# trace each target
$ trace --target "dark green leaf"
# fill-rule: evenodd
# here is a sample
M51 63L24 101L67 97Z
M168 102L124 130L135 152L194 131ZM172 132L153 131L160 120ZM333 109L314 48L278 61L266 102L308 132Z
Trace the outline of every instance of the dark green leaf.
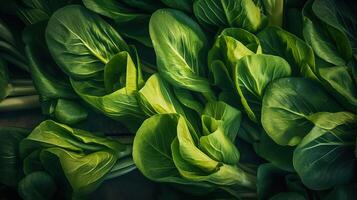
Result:
M260 9L253 0L223 0L219 1L211 0L196 0L193 7L195 16L197 17L199 21L211 26L222 27L233 27L242 28L247 30L253 32L257 31L262 25L264 17L261 13Z
M22 167L22 163L21 158L19 152L19 145L22 139L25 138L29 131L23 129L15 128L8 128L2 127L0 130L0 167L1 165L0 172L0 183L9 186L16 186L18 182L23 176Z
M286 171L294 171L292 160L294 148L292 147L279 145L272 140L269 135L268 136L265 132L261 134L260 133L260 137L259 141L254 144L254 148L257 154L268 161L272 163L276 167L282 169Z
M149 34L149 23L150 15L141 11L135 10L131 8L117 0L104 0L106 1L98 0L83 0L84 5L89 9L104 16L108 17L114 20L115 27L117 31L127 37L131 38L140 42L147 46L152 46ZM143 6L142 8L154 11L156 8L156 4L151 3L150 6ZM129 2L136 5L140 2L146 4L150 3L146 1L136 1L131 1Z
M349 43L348 39L341 30L332 27L326 24L317 18L312 9L312 5L315 5L314 1L310 1L305 4L303 11L304 22L303 33L305 41L312 47L316 55L326 61L335 65L346 65L347 61L351 59L352 53L351 45Z
M283 192L281 193L280 193L276 195L275 195L271 198L268 200L287 200L285 199L294 200L306 200L306 199L303 195L296 192Z
M304 78L282 78L271 83L266 90L262 104L262 125L267 133L277 144L294 146L300 143L303 137L308 134L314 125L311 121L314 114L320 112L336 112L341 110L340 106L315 82Z
M319 190L327 189L337 185L349 183L353 178L355 174L356 160L354 153L355 146L354 141L356 137L357 123L357 116L351 113L343 112L339 112L337 113L319 113L312 117L312 121L315 125L313 128L302 140L295 150L293 158L294 167L301 178L303 183L308 187L312 189Z
M103 71L105 66L114 55L122 51L128 51L129 48L117 32L106 22L94 13L79 5L71 5L60 9L53 14L50 19L46 31L46 39L51 55L62 70L70 76L74 78L82 78L92 77Z
M54 181L51 176L47 173L42 171L37 171L39 172L34 172L30 174L23 178L19 184L18 189L19 195L25 200L49 200L54 198L55 196L56 188L57 190L56 185Z
M193 6L193 4L194 0L179 0L181 1L173 0L161 0L161 2L170 7L173 8L181 10L188 12L192 12Z
M354 55L357 54L357 38L355 37L357 32L357 24L356 19L357 15L356 13L357 9L356 4L349 5L351 4L348 1L330 0L317 0L312 4L312 9L315 14L320 20L329 25L339 30L349 39L350 43L350 47Z
M75 124L86 119L88 114L86 110L79 104L77 102L63 99L59 99L57 102L54 114L55 117L59 122L71 125L71 124Z
M262 31L258 34L262 47L263 53L275 55L279 56L285 59L289 63L292 68L293 74L296 75L300 74L301 76L317 79L315 74L316 72L315 62L313 50L305 42L294 35L280 28L276 27L268 27Z

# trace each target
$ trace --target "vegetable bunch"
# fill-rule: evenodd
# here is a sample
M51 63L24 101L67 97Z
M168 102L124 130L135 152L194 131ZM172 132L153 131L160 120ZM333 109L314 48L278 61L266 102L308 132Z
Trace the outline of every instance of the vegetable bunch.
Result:
M175 188L170 197L217 199L354 199L357 187L357 4L351 0L312 0L304 1L284 0L186 0L182 1L156 0L85 0L81 1L61 0L53 1L31 0L2 2L0 31L0 112L22 110L40 106L46 119L31 131L24 129L8 127L0 127L0 191L16 191L22 199L86 199L105 181L119 177L137 168L148 179ZM109 123L126 130L126 134L113 134L104 126L92 125ZM5 25L10 20L16 20L16 26Z

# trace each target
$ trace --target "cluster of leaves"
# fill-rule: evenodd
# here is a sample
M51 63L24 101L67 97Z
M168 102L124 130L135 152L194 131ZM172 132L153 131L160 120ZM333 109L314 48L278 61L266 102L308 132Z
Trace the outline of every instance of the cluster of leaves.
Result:
M43 114L52 119L42 122L29 135L27 130L11 128L0 128L0 144L0 160L0 184L16 189L23 199L83 198L92 192L105 180L117 177L137 168L145 177L157 182L167 183L181 191L196 196L212 194L211 198L268 199L354 199L356 191L357 127L357 4L348 0L311 0L307 1L279 0L188 0L180 1L160 0L85 0L81 1L59 0L55 1L24 0L7 2L5 18L16 18L23 23L20 43L0 20L0 57L0 101L0 111L31 107L31 102L23 102L16 107L5 103L16 98L39 97ZM125 126L134 138L129 144L117 139L71 127L80 127L82 123L96 123L90 117L92 112L119 122ZM12 84L7 65L17 66L32 76L33 88L11 96L16 81Z

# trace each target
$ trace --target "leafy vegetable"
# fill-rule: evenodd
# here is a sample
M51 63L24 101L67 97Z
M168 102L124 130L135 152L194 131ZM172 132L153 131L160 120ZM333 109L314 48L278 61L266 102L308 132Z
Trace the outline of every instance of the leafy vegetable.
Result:
M277 143L281 145L287 145L294 146L300 143L304 136L310 132L314 125L314 118L318 112L336 112L341 111L340 106L332 99L328 95L324 90L311 80L300 78L283 78L285 79L280 79L272 83L267 89L263 98L262 107L262 124L268 135Z
M80 81L71 79L71 83L74 89L79 96L90 105L104 114L114 119L126 122L126 126L133 131L137 129L141 122L146 117L142 113L136 98L136 93L141 80L140 68L136 68L130 56L127 52L121 52L112 58L105 67L104 74L104 83L101 81L90 80L86 81ZM119 75L115 77L112 75Z
M104 2L99 0L83 0L84 5L89 9L95 12L110 18L114 20L116 26L118 31L127 37L137 40L147 46L152 46L152 44L149 35L149 24L150 16L148 13L136 10L131 8L130 6L136 7L137 6L145 10L152 12L158 9L157 4L154 4L147 1L124 1L129 4L129 6L124 4L120 1L112 0L108 0Z
M243 105L250 119L256 122L260 121L261 102L265 91L266 86L273 80L288 76L292 73L289 64L285 60L280 57L268 55L252 55L250 56L246 56L242 58L238 61L234 72L235 78L234 80Z
M292 69L294 75L300 74L305 77L316 79L316 74L314 55L312 49L303 41L294 35L281 29L277 27L268 27L262 31L258 34L262 47L263 53L276 55L281 57L285 59L289 63Z
M115 54L122 51L127 51L130 49L120 36L111 26L98 16L89 11L83 7L75 5L67 6L57 11L51 16L46 29L46 39L51 55L62 70L70 76L74 78L81 79L95 76L104 70L104 67ZM71 20L75 18L75 21Z
M85 8L80 6L68 6L59 10L51 17L46 30L46 39L52 55L62 70L70 76L71 84L75 92L85 101L97 110L114 119L127 122L126 126L134 132L145 116L142 115L134 93L138 90L142 80L139 61L137 60L133 61L130 55L133 50L126 44L118 33L108 24L102 19ZM75 24L82 23L81 27L86 27L88 32L84 32ZM74 22L71 18L77 18L82 20ZM120 79L116 79L115 75L120 75ZM72 38L69 43L67 38ZM68 56L62 57L63 53Z
M23 178L19 184L19 192L20 196L24 199L49 199L54 198L55 193L56 189L56 186L51 176L49 175L45 172L37 171L39 172L34 172L29 175L27 175L24 179Z
M213 77L213 82L224 90L233 90L233 83L234 77L233 73L238 60L247 55L260 54L261 50L260 43L257 37L253 34L243 29L235 28L225 28L217 38L214 45L211 49L208 54L208 62L209 68ZM226 81L229 80L229 82Z
M30 135L21 142L20 147L20 151L23 158L30 156L32 152L39 151L38 158L44 168L51 176L55 177L57 167L53 163L57 163L61 168L75 195L84 195L94 190L104 180L106 176L110 174L117 162L124 157L130 155L131 147L112 139L99 137L82 130L77 129L73 129L67 126L49 120L43 122L32 131ZM24 178L27 179L29 175Z
M356 182L357 100L357 33L357 4L350 0L195 0L174 1L170 0L45 0L5 0L0 3L0 162L0 199L93 199L101 198L164 199L273 199L301 199L326 200L355 199ZM38 118L40 124L33 129L33 121ZM11 126L28 127L31 131ZM140 194L132 191L145 191ZM24 109L35 109L28 112Z
M194 13L198 20L208 25L222 27L233 27L242 28L247 30L253 32L257 31L261 26L263 22L264 16L261 15L261 11L259 7L255 3L253 0L237 0L239 1L231 0L224 0L217 2L213 0L197 0L194 4Z
M334 28L342 32L348 39L350 43L350 46L352 50L352 54L355 55L356 53L356 49L357 41L354 35L356 31L356 23L353 16L357 16L355 12L354 14L355 6L349 7L348 2L338 2L335 0L316 0L313 5L313 10L317 17L325 23ZM328 16L330 20L326 20L327 15Z
M235 184L249 188L254 188L253 182L254 177L248 174L238 167L236 165L239 159L239 153L232 142L236 136L236 132L239 128L240 112L222 102L213 102L207 104L202 116L202 133L197 133L186 121L184 117L174 114L167 114L155 115L144 122L144 123L138 131L138 134L134 141L134 145L133 152L134 160L140 170L148 177L154 180L165 182L173 182L177 183L184 182L197 182L201 183L208 182L214 185L226 186ZM151 157L157 153L164 154L156 159L146 159ZM166 129L175 127L176 131L168 130ZM163 163L167 166L162 169ZM154 164L160 166L155 168ZM156 132L160 134L155 136ZM170 136L166 135L171 132Z
M184 0L180 1L170 0L161 0L161 2L170 7L173 8L189 12L193 11L192 10L192 5L194 1L192 0Z
M54 11L68 4L73 2L73 0L51 0L47 1L43 0L22 0L23 4L18 5L17 8L17 14L22 21L27 24L35 24L41 21L48 19Z
M29 58L29 66L35 86L40 95L42 103L42 109L44 113L54 117L61 122L68 124L74 124L85 119L87 116L87 112L79 104L74 101L78 98L72 88L67 77L62 72L58 70L58 66L56 65L48 51L45 41L45 36L44 34L47 23L42 22L27 27L23 35L23 39L26 44L25 50L28 58Z
M263 164L259 166L258 171L257 180L257 184L258 198L261 199L310 199L309 194L307 190L301 182L298 176L295 174L284 171L278 168L272 164L268 163L269 164Z
M351 113L342 112L334 113L326 113L322 112L313 117L312 122L314 122L315 126L301 142L295 150L294 153L294 167L306 186L312 189L320 190L329 188L334 185L347 183L354 177L356 161L354 155L354 145L353 140L356 136L355 133L357 125L357 116Z
M20 48L18 43L19 43L9 28L7 24L0 18L0 34L1 32L0 41L0 57L10 63L26 71L27 71L26 60L26 59L22 53L21 46Z
M354 80L351 68L353 69L357 65L354 59L356 40L351 34L357 30L355 30L356 24L353 19L355 15L353 9L349 8L345 2L337 3L334 1L323 1L311 1L306 4L303 11L304 17L304 27L303 31L305 40L310 44L318 58L322 60L318 64L318 72L319 78L323 84L346 108L350 108L355 111L357 103L356 84ZM330 18L331 22L325 20L325 16ZM334 10L330 10L333 6Z
M23 129L15 128L8 128L2 127L0 130L0 162L1 166L0 173L0 183L9 186L16 186L19 180L22 178L23 174L21 168L22 164L21 163L21 159L19 153L19 149L18 145L23 138L25 138L29 131Z
M161 78L159 74L154 74L146 81L145 85L139 92L140 104L142 107L144 112L149 116L157 114L172 113L178 113L184 115L184 111L182 106L176 98L173 90L167 82Z
M205 73L206 58L208 42L204 33L197 23L181 11L169 9L163 9L155 12L150 19L150 34L157 57L158 70L163 77L172 84L194 91L203 93L212 98L212 92L207 79L203 77ZM165 21L160 20L165 18Z
M259 142L258 140L254 144L254 148L257 154L261 157L272 163L276 167L282 169L286 171L294 171L293 162L292 164L294 149L294 147L286 146L282 146L275 143L267 133L264 132L260 134ZM266 150L269 149L269 151Z

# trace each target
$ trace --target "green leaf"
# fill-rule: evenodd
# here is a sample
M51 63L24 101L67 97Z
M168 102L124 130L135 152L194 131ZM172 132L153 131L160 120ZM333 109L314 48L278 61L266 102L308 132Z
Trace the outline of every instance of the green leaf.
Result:
M98 16L84 7L77 5L71 5L60 9L53 14L50 19L46 31L46 41L52 56L61 69L71 77L81 79L95 76L102 72L105 66L113 56L122 51L128 51L129 48L118 33L106 22Z
M44 20L47 20L52 14L54 12L60 8L70 3L74 3L70 0L22 0L22 1L24 5L19 4L18 6L17 4L17 15L24 23L28 25L35 24Z
M96 110L111 118L122 122L134 133L146 117L143 113L140 107L136 97L139 87L142 83L142 76L139 62L136 66L127 52L123 51L116 55L108 62L104 68L104 82L95 80L89 80L83 81L71 79L71 83L74 89L79 96Z
M206 181L218 185L232 185L236 184L240 186L251 188L253 187L254 178L236 166L240 155L233 142L228 136L230 130L230 126L234 126L240 122L240 113L222 102L212 103L208 105L203 113L207 114L202 116L203 130L203 134L201 137L191 129L190 128L186 120L182 117L178 120L177 129L177 138L171 143L172 156L175 164L181 175L185 178L192 181ZM198 141L196 137L200 137ZM236 123L232 122L236 120Z
M257 189L258 199L269 199L276 194L284 191L285 189L285 179L284 177L289 173L283 170L282 170L270 163L266 163L261 165L260 165L257 172Z
M53 163L48 154L52 154L57 157L64 173L74 192L74 195L80 195L89 193L95 190L103 180L103 178L114 166L117 160L116 155L112 151L104 149L91 154L86 154L69 151L59 148L55 147L53 148L48 148L42 151L40 155L41 162L42 162L47 170L51 172Z
M225 186L237 184L237 183L241 186L249 187L253 187L252 177L249 176L243 171L239 168L235 166L223 164L219 165L216 170L210 173L207 172L194 165L185 159L180 150L180 146L179 142L176 138L171 145L172 155L175 164L180 173L183 177L187 179L195 182L199 182L206 181L217 185L221 185Z
M148 178L155 181L164 182L180 182L184 181L180 176L172 159L171 152L171 144L176 136L176 130L177 124L179 117L177 114L159 114L153 116L146 120L144 122L138 130L134 139L133 148L133 158L136 165L141 172Z
M275 195L271 198L268 200L287 200L285 199L294 200L306 200L306 199L302 194L295 192L281 192L283 193L278 193L280 194Z
M321 0L323 1L310 1L305 5L303 10L304 18L304 38L312 47L316 55L326 63L321 62L317 63L319 79L327 90L328 89L347 109L357 110L357 100L356 87L349 67L347 67L349 62L352 58L352 44L348 37L350 37L349 32L350 27L344 27L346 23L352 23L351 26L353 26L352 15L351 10L346 6L344 2L327 1ZM332 22L320 18L322 13L330 17ZM334 5L334 10L328 7ZM339 10L342 8L346 9L343 11ZM356 65L352 62L353 65Z
M193 7L195 16L199 21L211 26L222 27L233 27L242 28L247 30L253 32L257 31L262 25L264 17L261 13L260 9L253 0L222 0L218 2L214 0L196 0Z
M34 8L26 8L18 7L17 12L19 17L22 21L28 25L35 24L44 20L47 20L50 16L44 11L40 9Z
M39 171L43 171L44 169L42 164L39 158L40 152L40 150L37 150L30 153L30 154L23 159L23 171L25 175L28 175L34 172Z
M240 99L239 95L235 92L237 91L222 91L219 95L219 101L223 101L231 106L233 106L240 109L242 108L242 105L240 103Z
M234 85L233 81L231 77L232 72L231 74L228 70L228 67L220 60L214 60L209 66L210 71L212 76L212 82L221 89L225 92L230 91L234 91Z
M235 84L241 99L242 104L249 118L255 122L260 122L261 103L262 101L266 86L271 82L275 80L283 77L287 77L291 75L291 70L289 64L282 58L277 56L267 55L258 55L249 55L242 58L238 61L236 67L234 71L234 78Z
M295 174L289 174L285 176L286 186L288 191L295 192L297 192L301 194L306 198L304 199L309 199L309 195L310 197L311 195L309 191L306 187L302 182L301 179L298 174L294 173Z
M29 131L23 129L17 128L10 128L2 127L0 130L0 166L1 164L0 173L0 183L9 186L16 186L18 182L23 177L22 166L22 161L19 152L19 145L22 139L25 138Z
M268 27L257 35L260 40L263 49L263 53L268 54L279 56L285 59L290 65L292 69L294 76L299 74L305 77L308 77L313 79L317 79L315 73L316 73L315 60L313 50L305 42L294 35L280 28L276 27Z
M346 200L352 200L356 197L357 193L356 194L357 188L357 186L355 182L354 184L342 185L336 187L326 195L325 199L328 200L333 200L337 199Z
M74 129L66 125L55 122L51 120L46 120L37 126L26 139L23 140L20 148L23 155L26 155L38 147L33 143L38 143L44 147L48 147L52 146L80 152L85 150L88 151L96 151L104 148L103 147L117 151L116 153L121 154L122 151L126 151L128 147L122 144L115 140L94 135L86 131L78 129Z
M30 174L23 178L20 182L18 186L18 192L21 197L25 200L49 200L54 198L57 187L54 181L51 176L47 173L42 171L38 171Z
M73 90L67 77L61 72L49 53L48 54L49 50L46 44L45 39L45 30L47 25L47 21L43 22L32 25L26 27L23 33L23 40L26 45L25 49L27 57L29 61L29 67L36 90L39 92L42 101L48 101L54 99L62 98L71 99L75 99L76 95Z
M267 133L277 144L294 146L300 143L300 142L305 135L309 133L313 126L311 119L314 113L321 112L336 112L341 110L340 106L315 82L304 78L283 78L272 82L267 88L264 95L262 105L262 116L261 121L264 128Z
M276 167L286 171L294 171L293 163L292 162L294 147L286 146L282 146L274 142L267 133L264 132L260 134L260 137L258 142L254 143L254 149L259 156L272 163Z
M215 171L219 168L220 163L217 161L211 158L202 151L197 145L197 138L194 137L196 136L194 133L192 134L187 123L185 118L181 117L180 117L177 124L177 136L179 147L180 156L187 162L192 165L196 168L198 168L202 171L207 173L211 173Z
M203 108L202 104L200 102L190 91L180 88L173 88L175 95L179 102L188 108L189 108L195 111L199 114L202 112Z
M264 13L267 15L268 19L268 24L271 26L277 26L281 27L283 25L284 7L284 0L263 0L262 2L264 9Z
M242 120L241 124L241 128L239 129L238 136L239 138L244 140L246 142L253 145L254 143L259 141L262 133L262 127L257 126L256 123L254 123L246 117Z
M28 71L27 66L27 61L23 54L22 53L22 46L20 46L21 42L21 41L16 40L18 39L11 31L5 22L1 19L0 20L0 55L3 60L26 71ZM22 31L22 29L21 30L17 30L18 32ZM8 2L7 2L6 4L12 4Z
M147 80L143 88L139 92L139 99L141 107L147 115L151 116L156 114L175 113L185 115L184 111L181 105L178 100L177 100L172 88L166 81L161 78L159 74L154 74Z
M310 1L306 3L303 9L304 24L303 31L303 35L305 40L312 48L317 56L321 58L327 62L331 63L335 65L346 65L347 61L351 59L352 55L352 51L351 46L345 34L340 30L333 27L325 23L318 18L315 14L312 8L316 1Z
M229 138L231 142L235 141L238 131L240 127L241 119L242 119L241 112L235 108L229 105L224 102L219 101L217 102L210 102L206 104L205 108L202 113L202 117L205 117L213 119L218 121L220 127L219 128L223 130L225 135ZM205 126L207 126L206 130L210 130L208 127L210 127L205 125L204 120L202 120L203 122L203 130L205 130ZM215 132L213 131L209 131L209 133Z
M120 0L126 3L128 5L132 7L133 7L150 12L153 12L158 9L164 6L160 1L156 0Z
M350 42L350 46L354 55L357 54L357 40L355 34L357 31L357 24L356 20L355 20L357 16L355 10L355 5L350 6L348 2L333 0L317 0L312 4L312 9L316 16L322 21L330 26L334 27L334 28L339 30L348 38Z
M183 0L179 1L173 0L162 0L160 1L166 5L166 6L177 9L182 10L188 12L192 12L192 9L194 0Z
M354 141L356 137L357 123L357 116L351 113L346 112L330 113L326 113L318 113L313 117L312 121L315 125L311 131L305 136L294 152L293 161L295 169L301 178L303 183L310 189L319 190L327 189L337 185L346 184L353 180L355 173L356 161L354 153L355 146Z
M23 157L25 157L36 151L40 151L39 157L44 169L54 177L59 173L58 168L62 171L71 187L74 195L82 195L87 194L96 189L115 165L123 157L130 155L131 149L130 145L125 145L115 140L97 136L85 131L77 129L73 129L65 125L57 123L53 121L48 120L43 122L32 131L30 135L21 142L20 147L20 151Z
M111 93L106 93L105 89L103 82L93 81L83 81L71 80L72 85L77 94L86 102L99 112L115 120L121 121L131 132L135 132L142 122L146 117L143 113L138 103L135 95L127 95L125 88L120 89Z
M210 50L208 54L208 65L214 80L214 83L220 87L225 90L234 90L233 81L234 77L232 76L236 65L239 60L243 57L247 55L260 54L262 51L260 45L259 39L253 34L243 29L237 28L225 28L217 38L213 46Z
M83 0L83 4L89 9L97 13L110 18L114 20L115 27L119 33L127 37L131 38L140 42L147 46L151 47L152 45L149 34L149 26L150 14L140 11L134 9L117 0L108 0L104 1L98 0ZM157 4L153 4L149 2L145 1L130 1L130 4L135 5L142 3L147 4L144 6L139 6L144 9L152 11L156 10ZM125 1L128 3L128 0Z
M123 51L112 57L105 67L104 72L104 84L107 91L109 93L125 88L127 94L130 95L134 93L139 89L138 84L139 80L138 80L140 72L137 72L141 69L137 69L129 53L125 51Z
M354 76L349 72L350 68L346 66L337 66L333 67L328 67L319 69L319 75L321 82L327 90L329 90L331 95L335 96L338 101L347 109L357 112L357 85L352 76Z
M175 86L188 89L196 92L207 93L212 96L212 92L208 80L204 78L206 65L206 58L208 42L204 33L197 23L184 13L180 11L169 9L162 9L155 12L150 19L150 34L157 57L157 61L158 69L163 78Z
M237 183L246 187L254 187L254 178L249 175L238 167L219 163L203 153L196 145L197 136L187 123L185 118L176 114L159 114L151 117L144 122L138 131L134 140L133 155L134 161L140 171L149 179L161 182L168 182L201 187L208 188L214 186L206 182L221 185L231 185ZM195 140L192 137L196 138Z
M63 99L59 99L57 102L55 110L54 115L57 120L62 123L69 124L67 125L75 124L86 119L88 115L87 111L79 104L77 102Z
M259 54L263 53L261 48L259 39L253 34L243 29L239 28L225 28L220 34L217 38L214 45L209 53L208 60L209 64L215 60L222 60L229 68L228 72L233 72L235 66L239 59L247 55Z
M16 41L13 35L9 29L8 27L3 20L0 19L0 27L1 37L0 35L1 41L4 41L10 44L15 45L16 43Z
M238 163L240 155L239 152L235 146L232 142L227 136L222 129L218 129L213 132L208 135L207 135L200 137L200 141L199 145L200 149L212 158L214 159L230 165L234 165Z
M87 112L79 104L73 101L78 98L71 86L69 80L64 73L57 69L58 67L48 52L48 48L45 42L45 29L47 25L46 21L27 26L23 34L23 39L26 45L25 51L29 61L29 67L34 84L40 95L40 99L42 103L42 107L43 113L54 117L60 122L68 124L74 124L87 118ZM55 104L54 106L46 107L48 103Z

